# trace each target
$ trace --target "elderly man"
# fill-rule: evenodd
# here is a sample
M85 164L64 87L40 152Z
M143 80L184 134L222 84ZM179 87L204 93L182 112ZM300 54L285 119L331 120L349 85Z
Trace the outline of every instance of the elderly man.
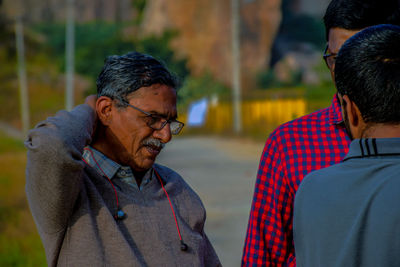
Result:
M296 266L293 242L292 225L294 197L298 187L304 176L312 171L327 167L339 162L346 155L350 141L343 123L339 100L335 94L331 106L282 125L271 134L267 141L260 161L242 260L242 266ZM351 36L366 27L383 23L389 23L400 24L399 4L397 0L382 1L378 0L332 0L327 8L324 18L327 42L324 58L333 78L334 74L336 56L342 44Z
M97 97L88 97L85 104L77 106L70 112L62 111L40 123L29 134L26 144L28 151L26 190L30 207L44 245L49 266L220 266L218 258L204 231L205 210L200 199L178 174L168 168L154 163L164 144L181 131L183 124L177 120L175 79L163 65L152 57L135 52L120 56L112 56L108 58L97 80Z
M349 152L341 163L309 174L305 177L296 194L294 212L294 240L298 267L311 267L315 266L376 267L400 266L400 233L399 229L400 213L398 206L400 202L400 110L398 106L400 102L400 26L382 25L368 28L350 38L341 48L336 61L335 79L338 92L342 97L342 109L346 126L352 137L356 138L351 142Z

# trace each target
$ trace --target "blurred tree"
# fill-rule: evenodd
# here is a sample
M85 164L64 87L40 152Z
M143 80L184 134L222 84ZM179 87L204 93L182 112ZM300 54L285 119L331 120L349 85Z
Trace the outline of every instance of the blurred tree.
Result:
M8 19L2 11L1 6L2 2L0 2L0 66L1 64L0 73L1 88L0 93L0 120L4 120L11 117L9 110L14 110L18 111L18 103L17 93L15 85L15 82L17 78L16 73L16 60L15 37L14 32L11 21ZM17 111L17 116L19 114Z
M169 44L172 39L177 33L168 31L160 36L152 36L140 39L129 40L122 35L126 25L120 24L113 24L102 22L96 23L80 24L76 25L75 34L76 32L76 49L75 68L77 73L85 76L93 81L96 79L104 63L104 59L110 55L120 55L132 51L137 51L149 54L163 61L172 72L176 73L179 78L183 79L190 73L186 65L186 59L177 59ZM59 67L60 71L64 72L65 38L65 25L61 24L39 24L34 27L36 31L41 33L45 37L47 49ZM92 86L89 93L95 92L94 81Z
M313 44L317 49L322 49L325 44L325 29L322 21L318 18L305 14L297 14L289 13L283 17L280 33L291 39L294 42L304 42Z
M264 70L259 73L257 77L257 84L260 89L270 89L283 88L283 89L287 88L291 88L297 86L301 84L301 80L302 74L300 70L293 70L289 72L289 76L290 76L288 80L284 82L280 81L277 78L273 70L271 69L267 69L269 70Z
M15 55L15 36L13 31L11 22L2 11L2 0L0 0L0 49L5 49L10 59Z
M178 102L181 108L185 108L193 101L199 100L204 97L210 98L216 96L219 98L231 100L230 99L231 90L220 82L216 81L210 73L206 73L199 77L195 77L191 76L187 77L179 91L178 96Z
M325 29L322 21L320 17L294 12L296 8L292 5L296 5L296 1L290 0L282 0L282 19L278 34L274 42L271 53L270 66L274 66L280 59L284 57L287 52L298 49L299 44L304 43L310 44L316 49L320 50L324 48L325 42Z
M137 13L135 18L134 21L135 24L140 25L141 21L142 22L145 6L146 8L147 1L145 0L132 0L132 6L133 6Z
M176 56L173 50L171 49L170 44L172 40L178 33L175 31L165 31L162 35L158 36L148 36L142 39L136 41L136 45L137 51L151 55L162 61L166 64L168 68L178 76L180 80L184 80L190 73L187 67L187 60L183 58L179 59Z

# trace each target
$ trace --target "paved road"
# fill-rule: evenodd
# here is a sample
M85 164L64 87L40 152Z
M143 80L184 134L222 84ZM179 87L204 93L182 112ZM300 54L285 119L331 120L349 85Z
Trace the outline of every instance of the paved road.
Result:
M240 266L240 262L251 202L254 185L259 159L264 145L246 140L198 137L184 137L175 139L169 143L159 156L158 162L171 168L181 174L184 178L200 196L207 210L206 232L218 254L223 266Z

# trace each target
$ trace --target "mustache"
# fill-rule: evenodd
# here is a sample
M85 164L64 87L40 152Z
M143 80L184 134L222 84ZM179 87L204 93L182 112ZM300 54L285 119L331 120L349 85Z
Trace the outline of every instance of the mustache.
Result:
M155 147L160 150L164 148L165 147L165 143L163 143L159 140L154 138L149 138L145 139L142 143L142 145L147 146L151 146Z

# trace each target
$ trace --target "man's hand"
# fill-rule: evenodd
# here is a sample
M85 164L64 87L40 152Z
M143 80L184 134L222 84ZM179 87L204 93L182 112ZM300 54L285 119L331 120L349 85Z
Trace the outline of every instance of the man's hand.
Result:
M86 97L85 102L85 104L89 105L95 112L96 110L96 106L97 96L95 95L88 95L90 96Z
M96 109L97 95L89 95L85 100L85 104L89 105L94 111L96 117L95 120L92 136L92 141L96 138L97 132L97 127L98 119Z

